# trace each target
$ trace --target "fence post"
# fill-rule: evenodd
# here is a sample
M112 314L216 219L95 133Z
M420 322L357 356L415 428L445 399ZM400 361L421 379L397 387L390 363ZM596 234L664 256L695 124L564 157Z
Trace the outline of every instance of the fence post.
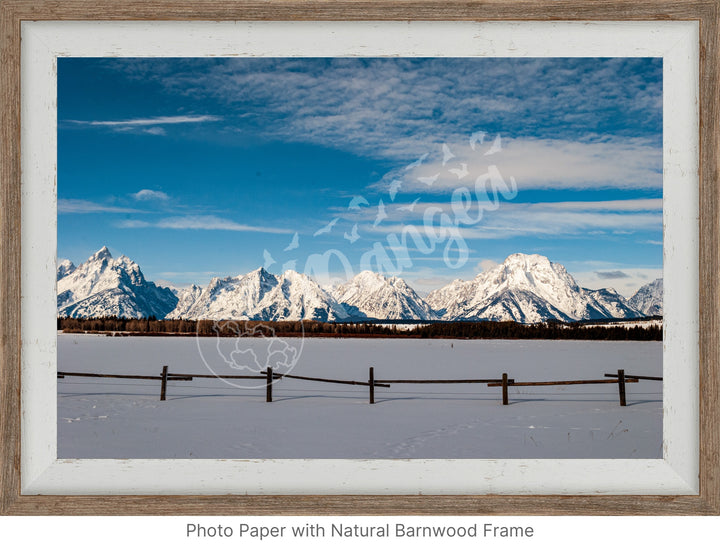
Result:
M271 403L273 399L272 398L273 371L271 367L268 367L266 373L266 402Z
M375 404L375 389L374 368L370 366L369 371L369 377L368 381L369 387L369 404Z
M626 406L626 398L625 377L624 370L619 368L618 373L618 384L619 390L620 406Z
M163 366L162 374L161 387L161 391L160 400L165 402L166 398L167 383L168 371L168 366Z
M503 405L507 405L509 404L508 395L508 374L503 372L502 377L502 403Z

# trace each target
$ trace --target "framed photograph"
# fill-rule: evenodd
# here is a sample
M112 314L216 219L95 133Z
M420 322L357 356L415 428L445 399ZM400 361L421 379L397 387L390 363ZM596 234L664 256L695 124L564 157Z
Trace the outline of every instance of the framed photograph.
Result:
M718 207L718 2L604 3L417 2L144 2L127 8L106 2L7 1L2 7L0 306L3 314L0 414L2 514L434 514L719 514L718 479Z

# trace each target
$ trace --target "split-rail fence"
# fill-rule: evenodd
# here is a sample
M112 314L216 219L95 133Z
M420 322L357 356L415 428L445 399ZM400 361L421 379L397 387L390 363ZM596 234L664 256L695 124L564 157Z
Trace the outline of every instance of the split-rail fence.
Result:
M256 375L230 375L171 373L168 366L163 366L161 374L156 376L108 374L58 371L57 378L69 377L112 378L160 381L160 400L165 402L167 395L167 382L172 381L190 381L203 378L230 380L234 379L245 380L265 380L266 402L273 402L273 385L281 379L311 381L344 385L367 386L370 404L375 404L375 388L390 388L392 384L484 384L490 387L502 387L502 405L509 405L509 387L516 387L616 384L618 386L619 404L627 407L626 384L638 382L644 380L662 381L662 377L625 374L625 370L619 369L616 374L604 374L605 379L567 380L557 381L516 381L504 373L498 378L472 379L376 379L374 367L369 367L368 381L357 381L301 376L293 374L276 372L270 367Z

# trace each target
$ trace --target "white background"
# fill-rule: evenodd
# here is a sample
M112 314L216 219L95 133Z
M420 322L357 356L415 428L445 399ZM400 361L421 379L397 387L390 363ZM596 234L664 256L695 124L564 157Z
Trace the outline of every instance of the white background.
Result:
M397 517L242 517L194 517L139 517L131 518L85 517L44 517L0 518L0 542L5 550L51 550L55 552L80 552L100 550L107 552L135 550L139 552L158 549L176 552L204 550L260 551L289 550L300 552L391 550L446 547L454 551L498 551L537 550L598 552L651 550L661 552L687 549L710 550L717 545L720 518L716 517ZM443 539L355 538L272 538L261 540L237 537L239 523L273 526L319 523L329 529L331 523L374 525L401 523L408 525L466 525L477 523L479 531L484 524L534 527L533 538L447 538ZM236 530L233 538L186 538L185 533L187 523L210 525L232 525Z

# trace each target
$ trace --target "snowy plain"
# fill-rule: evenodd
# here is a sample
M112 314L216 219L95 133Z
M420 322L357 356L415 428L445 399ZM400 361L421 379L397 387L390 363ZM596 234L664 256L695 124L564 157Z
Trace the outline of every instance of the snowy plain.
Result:
M304 458L388 459L393 458L662 458L662 382L650 381L628 384L628 407L619 406L617 384L510 388L510 405L501 405L501 389L479 384L393 384L390 389L377 388L374 406L368 403L368 387L295 380L279 380L273 387L273 403L266 403L263 381L204 379L168 382L167 401L159 401L160 381L69 377L58 381L58 458ZM374 366L376 379L444 379L499 378L503 372L519 381L598 379L622 367L629 374L662 376L662 342L649 342L287 338L281 343L300 352L290 374L314 377L367 381L369 367ZM130 337L58 333L58 370L115 374L159 375L164 364L174 373L239 374L232 366L238 350L251 349L260 366L271 365L278 356L267 358L268 341L262 338Z

